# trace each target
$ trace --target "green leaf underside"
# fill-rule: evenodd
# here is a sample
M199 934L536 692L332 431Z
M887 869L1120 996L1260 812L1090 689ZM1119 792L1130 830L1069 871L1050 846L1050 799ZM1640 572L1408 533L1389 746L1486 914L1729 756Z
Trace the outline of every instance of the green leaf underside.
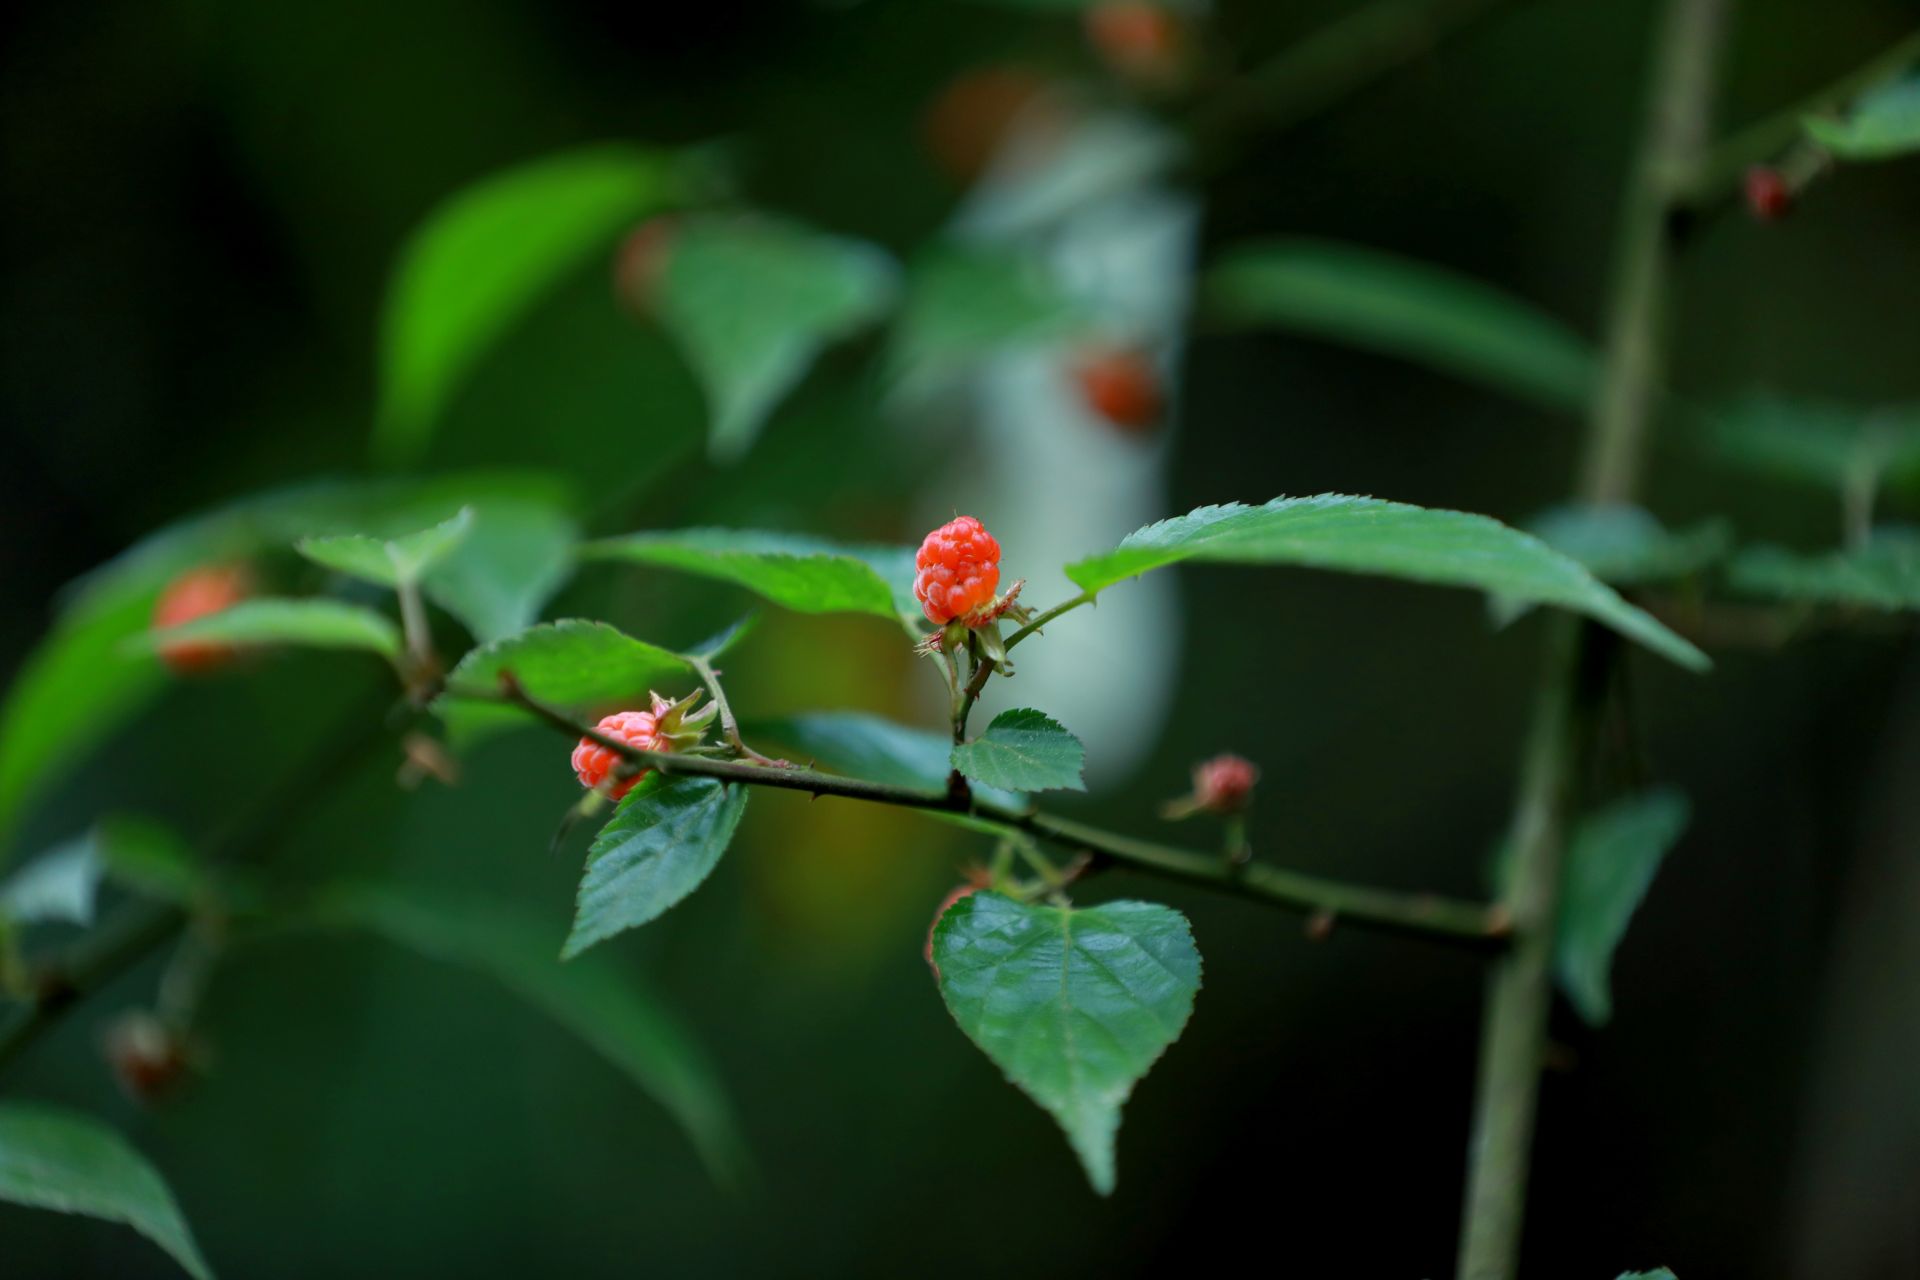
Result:
M621 145L602 145L550 156L490 177L454 195L431 214L402 251L386 301L381 336L381 401L375 432L375 452L388 463L409 463L424 452L436 420L483 355L556 283L611 246L617 234L645 216L683 200L692 182L684 162L670 155Z
M463 689L486 695L499 691L500 672L511 671L528 694L542 701L591 718L619 709L644 709L649 691L662 683L685 679L692 671L683 657L628 636L608 624L577 619L535 625L513 636L475 649L461 659L447 678L447 692L433 704L457 746L465 748L502 729L535 722L523 708L459 695Z
M1715 456L1755 474L1835 491L1863 486L1876 487L1883 476L1907 477L1920 470L1920 412L1910 406L1869 410L1826 402L1755 393L1718 410L1708 425L1702 442Z
M959 1026L1009 1078L1059 1121L1096 1192L1109 1195L1115 1185L1114 1148L1121 1107L1135 1085L1184 1028L1201 981L1201 962L1185 918L1169 907L1139 902L1116 902L1080 909L1021 903L984 890L961 900L943 914L935 927L933 948L942 996Z
M1557 409L1578 412L1586 407L1596 365L1591 347L1557 319L1476 280L1438 267L1355 246L1307 239L1288 239L1240 246L1227 250L1205 278L1205 295L1216 314L1230 322L1279 325L1407 359Z
M1009 791L1035 791L1057 789L1084 790L1084 745L1054 719L1034 709L1012 709L997 715L979 738L951 747L950 764L970 779Z
M1528 522L1525 530L1580 563L1597 577L1616 586L1675 581L1698 574L1725 557L1732 547L1732 528L1724 520L1712 520L1681 530L1668 530L1654 516L1640 508L1628 506L1585 507L1565 506L1547 510Z
M696 890L726 853L746 806L749 788L694 776L666 780L652 773L626 797L593 842L579 890L575 920L561 955L566 960L617 934L652 921Z
M1093 317L1053 281L1039 263L1019 255L972 246L941 245L914 263L889 357L897 372L911 376L941 376L1007 347L1068 337L1094 329Z
M455 516L418 532L387 540L361 535L304 537L295 546L302 555L324 567L388 588L396 588L403 582L417 582L425 572L442 562L467 537L473 522L472 508L463 508Z
M949 735L901 725L863 712L827 711L753 720L743 730L752 741L775 743L793 752L795 758L859 779L939 793L945 792L952 746ZM977 799L1011 809L1024 809L1027 800L1021 794L983 785L973 788Z
M40 855L0 883L0 922L10 921L16 924L55 922L86 926L92 922L98 886L105 872L96 841L90 836L81 836Z
M710 452L720 461L736 459L752 444L771 409L798 383L819 351L874 320L890 302L896 286L893 263L873 247L761 216L688 217L674 230L666 268L653 303L655 314L680 345L707 393L711 414Z
M1877 87L1860 96L1843 120L1812 116L1803 121L1808 134L1824 148L1843 159L1861 161L1889 159L1920 150L1920 74L1912 74Z
M1555 944L1556 973L1561 986L1581 1016L1593 1026L1604 1025L1612 1016L1609 977L1613 956L1663 859L1683 833L1690 817L1690 804L1678 790L1665 788L1622 799L1582 819L1570 838Z
M1130 533L1113 552L1068 565L1066 573L1078 585L1092 593L1151 569L1187 560L1254 565L1288 565L1386 576L1419 582L1475 588L1524 603L1554 605L1590 616L1690 670L1704 670L1711 664L1696 647L1617 595L1574 560L1533 537L1484 516L1344 495L1325 494L1311 497L1279 498L1257 508L1239 504L1205 507Z
M210 1280L212 1273L197 1247L175 1200L157 1170L116 1132L87 1116L37 1104L0 1103L0 1199L29 1207L83 1215L130 1226L172 1256L186 1272L200 1280Z
M854 612L894 618L904 611L892 581L899 576L901 563L911 566L913 552L905 547L853 546L805 536L770 532L718 529L692 529L661 533L638 533L591 542L581 548L582 558L647 564L736 584L781 607L804 613ZM917 612L909 597L907 610Z
M487 644L530 627L553 594L563 586L572 572L578 529L572 518L556 505L528 501L498 501L477 509L471 530L457 548L427 574L422 585L427 597L462 622L479 642Z
M1819 554L1803 554L1776 547L1762 546L1744 549L1735 556L1728 569L1729 584L1736 592L1755 597L1791 602L1896 611L1920 609L1920 530L1897 527L1876 529L1871 540L1861 547Z
M262 599L245 600L223 611L178 626L150 632L150 642L157 647L186 642L203 642L245 647L280 645L334 649L365 650L396 660L403 649L399 629L383 615L364 607L325 598L287 599Z
M689 1136L713 1176L725 1184L745 1169L745 1150L732 1109L712 1065L687 1028L636 979L630 965L615 965L592 956L566 965L555 959L552 930L548 923L492 900L444 898L388 886L350 886L329 891L316 908L320 922L366 930L422 955L491 977L587 1043L666 1110Z

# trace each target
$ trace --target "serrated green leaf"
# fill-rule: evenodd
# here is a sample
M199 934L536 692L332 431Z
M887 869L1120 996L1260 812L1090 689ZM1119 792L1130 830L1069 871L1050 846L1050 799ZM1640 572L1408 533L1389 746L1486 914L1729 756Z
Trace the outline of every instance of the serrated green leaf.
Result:
M578 531L575 521L557 504L529 501L493 501L477 509L470 533L448 558L426 574L423 586L426 596L461 621L481 644L497 640L526 629L571 574Z
M638 533L586 543L581 549L582 558L647 564L735 583L778 605L802 613L857 612L892 618L904 612L917 613L917 605L899 598L896 580L904 574L910 592L912 549L901 547L847 545L801 535L768 532L706 528L653 533Z
M1920 528L1882 527L1861 547L1809 555L1769 546L1748 547L1737 554L1727 569L1730 586L1738 593L1775 600L1897 611L1920 609Z
M894 264L872 246L763 216L716 216L684 218L674 233L666 268L653 301L654 313L680 346L705 388L711 411L710 450L718 461L735 460L751 446L771 409L800 381L819 351L874 321L891 301L896 285Z
M384 308L380 356L380 405L374 435L375 454L389 464L407 464L422 455L438 417L480 359L557 282L609 247L618 233L648 215L684 200L697 180L684 160L669 154L620 145L602 145L546 157L490 177L454 195L429 215L401 252Z
M1715 411L1702 438L1707 449L1719 458L1752 473L1835 491L1875 490L1884 478L1910 476L1920 471L1920 411L1909 406L1869 410L1819 401L1756 393Z
M627 795L593 842L579 890L575 922L561 954L564 959L574 958L590 947L624 931L648 923L692 893L705 880L729 846L747 803L748 788L698 776L664 779L654 773Z
M981 737L951 747L951 765L972 780L1008 791L1033 791L1057 789L1084 790L1084 745L1058 722L1035 709L1011 709L996 716Z
M1569 840L1555 943L1555 961L1557 980L1583 1018L1593 1026L1603 1026L1611 1017L1609 977L1613 956L1664 857L1683 834L1691 809L1684 795L1674 789L1661 789L1622 799L1582 819Z
M1885 83L1861 95L1842 120L1810 115L1803 123L1808 134L1826 150L1845 160L1866 161L1889 159L1920 150L1920 73Z
M534 722L524 709L485 700L499 691L499 674L510 670L527 693L542 701L590 717L619 709L645 707L649 691L659 684L691 675L691 668L680 655L633 638L606 623L567 619L534 627L476 649L464 656L447 678L447 691L434 705L456 746L466 748L498 730Z
M0 1199L30 1207L86 1216L128 1225L167 1252L186 1272L200 1280L211 1280L212 1273L197 1247L175 1199L156 1170L115 1131L86 1115L37 1104L0 1103Z
M1059 1121L1097 1193L1109 1195L1115 1183L1114 1146L1122 1106L1135 1085L1183 1030L1200 984L1201 962L1185 917L1170 908L1141 902L1117 902L1081 909L1017 902L982 890L948 908L934 928L933 951L941 993L959 1026L1011 1080Z
M615 966L592 957L564 965L554 955L554 932L548 924L495 902L424 894L388 886L344 886L327 891L313 914L322 923L366 930L421 954L489 976L578 1036L666 1109L688 1134L709 1170L722 1183L732 1182L745 1170L745 1150L730 1103L715 1070L687 1027L637 980L630 965Z
M944 793L951 766L951 736L901 725L866 713L831 711L753 720L743 730L752 740L776 743L794 751L798 758L857 779ZM976 798L1013 810L1026 807L1024 795L987 786L975 787Z
M1407 359L1554 409L1578 412L1586 407L1594 381L1595 361L1591 346L1558 320L1475 279L1445 269L1356 246L1308 239L1285 239L1231 247L1206 274L1203 293L1213 313L1231 323L1283 326Z
M403 652L400 631L385 616L361 606L324 598L289 599L257 598L241 602L222 611L178 626L151 631L147 642L157 648L184 643L213 643L242 647L280 645L369 651L394 660Z
M0 920L21 924L55 922L86 926L93 921L97 892L104 873L98 845L91 835L82 835L40 855L0 882Z
M889 356L897 373L912 378L938 378L1008 347L1056 340L1094 331L1095 322L1084 306L1067 294L1038 261L1004 250L971 245L941 244L929 250L913 263Z
M1114 551L1067 566L1068 577L1091 594L1150 569L1191 559L1234 564L1290 565L1387 576L1420 582L1476 588L1527 603L1566 607L1603 623L1689 669L1704 670L1711 664L1702 652L1600 582L1581 565L1537 539L1484 516L1343 495L1326 494L1310 497L1276 499L1258 508L1239 504L1205 507L1129 534Z
M311 536L297 541L296 548L304 557L337 572L393 589L406 582L415 582L454 551L469 534L473 521L473 509L464 506L455 516L425 529L388 540L359 535Z

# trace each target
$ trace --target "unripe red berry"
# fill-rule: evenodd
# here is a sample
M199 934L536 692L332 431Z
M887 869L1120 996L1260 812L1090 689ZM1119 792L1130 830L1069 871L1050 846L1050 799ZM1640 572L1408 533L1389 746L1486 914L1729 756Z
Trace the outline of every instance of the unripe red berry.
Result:
M1745 174L1744 189L1750 211L1757 220L1764 222L1777 221L1792 210L1794 199L1792 188L1781 173L1769 167L1756 165L1749 168Z
M652 314L654 303L667 270L678 228L678 218L668 215L649 219L630 231L617 250L614 263L614 290L617 298L636 314L644 317Z
M983 885L975 883L964 883L953 888L943 899L934 912L929 927L924 949L924 956L936 979L940 976L939 968L933 957L934 934L941 919L956 903L978 891Z
M1163 5L1140 0L1106 0L1085 10L1084 22L1088 42L1113 72L1135 81L1164 84L1177 78L1183 61L1184 32L1179 17Z
M211 566L191 570L179 576L158 596L151 622L155 630L178 626L224 611L251 595L251 576L242 566ZM159 651L162 661L179 674L213 670L231 660L237 651L229 645L203 641L181 641L162 645Z
M1245 758L1229 753L1215 757L1196 766L1193 775L1193 800L1196 808L1220 814L1238 813L1246 807L1259 776L1258 768Z
M601 719L595 727L597 732L639 750L652 751L671 750L671 743L657 734L657 718L652 712L622 711ZM583 738L572 752L572 766L582 786L589 789L597 787L624 762L622 756L590 738ZM652 770L647 768L619 781L608 792L616 801L624 796Z
M961 516L929 533L918 550L913 591L927 618L938 626L979 613L993 603L1000 579L999 560L1001 552L999 544L973 516Z
M1158 374L1150 355L1137 347L1096 349L1082 354L1073 364L1072 373L1084 404L1092 413L1129 434L1145 434L1160 422L1164 407Z

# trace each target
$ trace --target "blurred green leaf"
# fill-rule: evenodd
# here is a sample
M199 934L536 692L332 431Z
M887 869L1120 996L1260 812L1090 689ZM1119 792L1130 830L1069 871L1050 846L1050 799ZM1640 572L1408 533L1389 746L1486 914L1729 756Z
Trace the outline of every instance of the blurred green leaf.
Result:
M889 358L897 373L910 378L939 378L1007 347L1046 341L1092 331L1096 324L1083 305L1066 293L1037 260L1003 249L945 242L926 251L912 264Z
M996 716L979 738L951 747L951 765L970 779L1009 791L1034 791L1056 789L1086 790L1083 776L1085 749L1080 741L1055 720L1036 710L1023 708L1005 711Z
M1134 1086L1183 1030L1200 984L1201 962L1185 918L1169 907L1139 902L1115 902L1082 909L1020 903L984 890L962 899L943 914L934 930L933 953L943 997L959 1026L1009 1078L1059 1121L1097 1193L1108 1195L1115 1185L1114 1148L1121 1108Z
M1920 470L1920 412L1910 407L1867 410L1829 403L1755 394L1715 411L1704 440L1716 456L1750 472L1836 491L1865 487L1870 493L1886 477L1906 477Z
M242 647L277 645L341 649L363 649L397 661L403 649L399 630L384 616L365 607L325 598L284 599L255 598L179 626L151 631L147 643L157 647L186 643L212 643Z
M569 960L601 941L654 920L698 888L726 852L746 806L749 789L709 778L689 777L665 779L655 772L629 793L593 841L579 891L575 922L561 954Z
M158 588L135 587L100 593L67 613L25 661L9 688L0 718L0 837L8 834L34 792L102 739L164 683L164 671L154 654L137 641L147 633ZM0 866L9 861L0 848Z
M891 302L896 288L894 264L874 247L756 214L684 218L674 232L665 270L652 303L655 314L679 344L707 392L711 415L710 451L718 461L736 460L751 446L772 408L800 381L819 351L874 321Z
M686 650L682 656L692 659L696 658L711 663L717 661L753 632L758 626L760 614L750 613L743 616L722 630Z
M860 712L829 711L753 720L743 730L751 739L779 743L827 769L859 779L939 793L946 789L952 747L950 735L906 726ZM1008 808L1025 808L1024 796L984 785L974 789L977 798Z
M145 896L182 905L192 905L203 897L209 887L209 871L194 851L175 831L159 822L142 817L114 815L97 822L92 837L106 872L117 882Z
M1153 568L1191 559L1225 563L1289 565L1381 575L1421 582L1476 588L1522 602L1560 606L1590 616L1689 669L1704 670L1711 664L1697 648L1618 596L1575 561L1534 538L1484 516L1341 495L1325 494L1312 497L1276 499L1258 508L1237 504L1207 507L1134 531L1112 552L1067 566L1067 575L1090 594Z
M1587 407L1596 366L1590 345L1555 318L1474 279L1441 268L1352 245L1306 239L1281 239L1237 246L1226 250L1204 277L1204 295L1211 312L1227 322L1246 325L1278 325L1407 359L1554 409L1578 412Z
M710 1172L721 1183L731 1183L746 1171L745 1151L731 1107L716 1072L688 1029L637 980L630 965L617 965L591 958L564 965L555 957L555 931L542 922L498 903L444 897L386 886L349 886L330 889L315 907L320 923L366 930L426 956L490 976L592 1047L665 1108L688 1134Z
M621 145L603 145L546 157L488 178L454 195L430 214L403 249L386 300L381 334L380 403L374 438L375 454L388 464L407 464L422 455L438 418L479 359L560 279L609 247L620 230L687 197L694 183L685 162L674 155Z
M1665 788L1622 799L1582 819L1570 837L1555 943L1555 963L1558 982L1582 1017L1591 1025L1604 1026L1611 1017L1609 974L1614 953L1661 863L1686 828L1691 809L1683 793Z
M1841 120L1809 115L1803 123L1807 132L1817 143L1841 159L1857 161L1885 160L1920 150L1920 73L1885 83L1861 95Z
M460 620L483 643L507 637L531 625L548 600L565 583L572 570L578 530L572 518L556 503L500 500L477 509L470 532L456 549L424 578L425 595Z
M1808 555L1766 545L1741 550L1728 567L1729 584L1735 591L1752 596L1784 601L1859 607L1889 611L1920 609L1920 528L1883 527L1874 531L1871 540L1858 548Z
M40 855L0 883L0 920L20 924L56 922L87 926L93 921L98 886L105 872L96 841L89 834L64 843Z
M534 722L524 709L487 700L500 690L499 674L510 670L526 692L538 699L592 719L611 710L647 706L647 694L656 684L690 675L692 670L681 656L633 638L605 623L574 619L537 625L469 652L447 677L446 692L433 706L448 727L450 740L464 748L501 729ZM462 697L463 690L479 695Z
M1618 1280L1677 1280L1674 1272L1667 1268L1662 1267L1651 1271L1640 1272L1622 1273Z
M802 613L858 612L891 618L899 616L901 603L887 574L898 575L898 561L911 564L913 552L905 547L851 546L799 535L726 529L692 529L657 533L638 533L586 543L581 549L581 558L647 564L735 583L778 605Z
M212 1273L196 1245L173 1196L156 1170L116 1132L88 1116L36 1104L0 1103L0 1198L20 1205L92 1217L128 1225L167 1252L195 1280L211 1280Z
M429 528L393 539L381 539L358 535L315 536L299 539L295 548L309 560L346 575L394 589L404 582L417 582L429 570L443 562L468 536L474 519L471 507L463 507L456 515Z
M1652 514L1633 506L1567 506L1548 509L1527 522L1525 530L1583 565L1599 579L1618 586L1679 580L1699 573L1725 557L1732 547L1732 530L1725 520L1710 520L1683 530L1668 530Z

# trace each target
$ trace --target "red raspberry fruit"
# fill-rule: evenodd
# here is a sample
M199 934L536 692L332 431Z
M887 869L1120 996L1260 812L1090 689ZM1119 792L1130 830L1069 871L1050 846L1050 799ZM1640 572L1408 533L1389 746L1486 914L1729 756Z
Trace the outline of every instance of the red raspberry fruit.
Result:
M982 610L993 602L1000 578L999 561L1001 550L999 544L974 516L961 516L927 534L916 556L916 575L912 589L927 618L938 626Z
M1757 165L1749 168L1745 174L1744 189L1749 209L1755 219L1764 222L1776 221L1791 211L1793 204L1793 193L1784 176L1775 169Z
M1193 775L1193 802L1199 808L1213 813L1228 814L1236 813L1246 808L1259 775L1257 767L1245 758L1230 754L1223 754L1196 766Z
M1160 420L1164 409L1158 375L1150 356L1139 348L1110 348L1085 353L1075 364L1072 371L1084 404L1098 416L1129 434L1142 434L1151 430Z
M934 933L941 919L956 903L978 891L983 886L973 883L963 883L950 891L941 902L934 913L930 924L924 949L925 960L932 969L934 975L937 981L940 975L939 967L933 958Z
M652 712L624 711L604 717L595 727L598 732L640 750L668 750L671 744L657 734L657 718ZM583 737L571 755L572 766L581 784L589 790L598 786L622 764L622 756L590 739ZM617 783L609 793L614 800L622 799L651 769L639 772Z
M159 595L152 618L154 629L174 627L224 611L251 595L251 578L245 569L237 566L212 566L191 570L178 577ZM162 661L177 673L210 671L230 661L236 652L231 646L212 642L184 641L165 644L159 650Z
M1164 82L1176 77L1180 67L1184 34L1178 16L1162 5L1141 0L1106 0L1085 10L1085 32L1090 45L1114 73L1142 82Z

